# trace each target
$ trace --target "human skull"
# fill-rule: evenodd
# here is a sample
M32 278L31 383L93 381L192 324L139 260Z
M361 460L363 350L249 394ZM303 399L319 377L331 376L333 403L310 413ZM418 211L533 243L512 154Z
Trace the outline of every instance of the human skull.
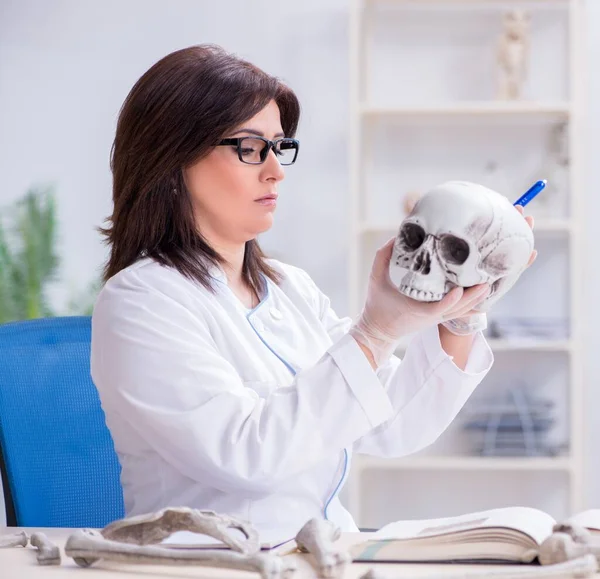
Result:
M479 184L459 181L450 181L436 187L425 194L402 223L395 241L389 268L390 279L402 294L420 301L438 301L455 286L466 287L488 282L491 287L490 295L475 309L485 311L513 286L526 266L534 246L533 232L524 218L504 196Z

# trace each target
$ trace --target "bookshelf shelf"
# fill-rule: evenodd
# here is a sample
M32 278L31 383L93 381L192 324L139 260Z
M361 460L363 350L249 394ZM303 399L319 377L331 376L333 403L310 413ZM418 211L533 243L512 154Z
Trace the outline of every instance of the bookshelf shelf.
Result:
M569 457L558 457L548 458L544 457L510 458L466 456L462 457L411 457L396 459L382 459L366 456L360 456L357 461L357 470L361 471L374 469L395 470L405 469L410 470L443 470L466 471L478 470L495 471L568 471L572 469L572 463Z
M468 102L456 104L444 104L421 106L423 105L390 107L382 106L360 105L359 109L362 116L366 118L391 117L435 117L454 116L477 117L479 121L481 117L506 116L510 115L531 117L536 116L549 117L557 119L565 119L569 117L570 107L568 103L523 102L500 102L491 101L487 102Z

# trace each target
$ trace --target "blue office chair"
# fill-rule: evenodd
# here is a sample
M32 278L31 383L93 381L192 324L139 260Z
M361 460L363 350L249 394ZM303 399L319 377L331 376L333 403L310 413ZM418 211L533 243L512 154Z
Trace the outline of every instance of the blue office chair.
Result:
M89 317L60 317L17 322L0 325L0 446L8 526L55 527L101 527L124 516L123 500L119 477L120 468L98 395L90 376L90 353L91 321Z

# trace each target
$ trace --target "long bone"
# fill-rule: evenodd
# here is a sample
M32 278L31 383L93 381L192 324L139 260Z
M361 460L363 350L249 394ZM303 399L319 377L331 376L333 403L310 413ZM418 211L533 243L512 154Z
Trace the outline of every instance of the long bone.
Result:
M23 532L9 535L0 535L0 548L8 548L20 546L25 547L27 546L29 539L27 533Z
M322 519L313 518L303 526L296 536L296 542L300 550L310 553L314 558L317 567L318 577L326 579L334 579L342 577L347 564L352 560L347 551L338 548L333 544L341 537L341 531L339 527L330 521Z
M297 568L290 560L279 556L259 553L247 554L228 550L186 549L175 549L149 545L137 545L113 541L105 538L97 531L86 529L77 531L69 537L65 545L65 554L74 559L79 566L86 567L101 559L127 563L217 567L258 572L263 579L290 579Z
M37 560L40 565L61 565L61 556L59 548L42 532L36 532L31 535L30 541L31 545L37 548Z
M586 529L580 526L563 523L559 523L553 526L553 532L540 546L538 557L542 565L548 565L576 559L589 554L595 556L597 561L600 561L600 541L596 538Z

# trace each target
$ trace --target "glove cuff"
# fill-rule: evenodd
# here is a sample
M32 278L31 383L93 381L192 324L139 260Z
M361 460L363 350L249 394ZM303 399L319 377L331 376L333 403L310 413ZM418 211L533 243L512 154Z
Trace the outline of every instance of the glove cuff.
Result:
M361 326L359 321L350 328L349 333L356 341L366 347L371 353L377 367L380 367L393 354L398 343L398 340L388 340L377 337Z
M485 330L487 327L487 316L484 312L472 315L453 319L442 322L442 325L455 335L463 336L473 334L477 332Z

